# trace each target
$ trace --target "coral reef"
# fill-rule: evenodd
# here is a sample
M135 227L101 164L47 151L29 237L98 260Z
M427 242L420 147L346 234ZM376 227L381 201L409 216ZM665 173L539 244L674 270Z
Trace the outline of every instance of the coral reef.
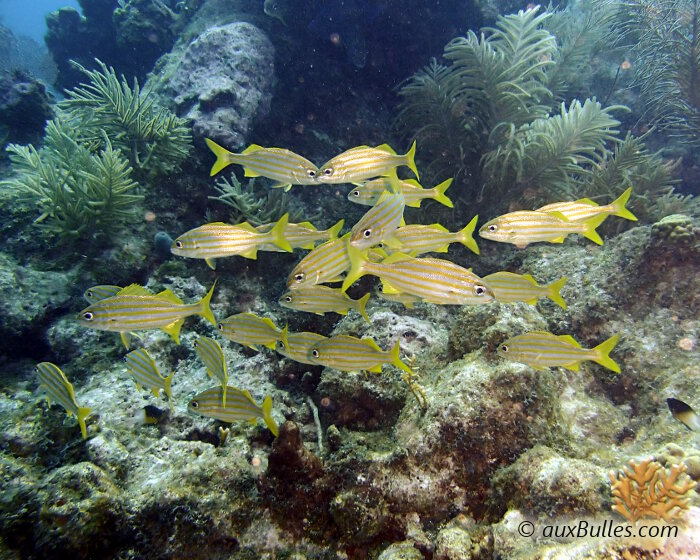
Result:
M53 110L50 104L51 100L43 83L33 78L24 71L16 70L12 72L4 71L0 73L0 135L7 142L24 143L37 142L43 135L46 122L53 117Z
M238 22L222 26L209 28L195 39L183 50L176 50L158 63L158 71L154 76L155 90L171 103L178 114L191 120L194 138L208 137L230 149L238 148L243 145L254 120L264 115L269 111L274 70L274 48L264 33L249 23Z

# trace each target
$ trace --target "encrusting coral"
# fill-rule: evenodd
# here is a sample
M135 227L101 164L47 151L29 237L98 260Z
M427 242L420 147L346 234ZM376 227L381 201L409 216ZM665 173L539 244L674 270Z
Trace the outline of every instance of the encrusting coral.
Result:
M684 510L687 510L691 492L697 484L686 476L681 476L687 468L683 463L673 465L668 473L660 463L647 459L637 464L631 459L630 468L624 467L622 473L618 474L611 472L609 475L614 502L612 509L633 523L645 518L660 519L670 523L681 518Z

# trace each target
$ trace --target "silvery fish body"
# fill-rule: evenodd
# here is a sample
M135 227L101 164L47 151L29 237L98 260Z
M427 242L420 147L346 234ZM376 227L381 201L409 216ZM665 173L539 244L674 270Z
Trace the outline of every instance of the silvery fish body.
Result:
M103 299L114 296L124 288L114 285L98 285L90 288L84 292L83 297L90 304L92 304Z
M394 234L402 221L405 206L403 193L388 193L383 194L378 203L367 211L364 215L353 227L351 231L350 244L361 249L375 246Z
M303 286L311 286L322 283L338 281L341 275L350 268L350 262L347 252L350 231L340 238L323 243L314 249L297 264L289 275L287 281L287 288L294 289Z
M346 315L349 309L353 309L359 312L368 323L370 322L365 309L366 304L370 296L369 292L358 300L354 300L345 294L341 289L320 285L296 288L285 293L279 300L279 304L288 308L322 315L328 312L334 312Z
M59 367L50 362L41 362L36 367L36 372L40 385L46 392L49 405L51 404L51 400L61 405L67 412L69 416L75 416L79 424L83 440L87 437L85 419L90 414L90 408L80 407L76 401L73 387Z
M397 167L403 165L408 166L418 179L418 174L414 160L416 144L415 140L409 151L403 155L397 155L391 147L385 144L377 147L359 146L348 150L336 156L324 164L319 171L318 182L325 184L356 183L372 178L388 174Z
M430 189L422 187L417 181L411 179L409 180L398 180L398 185L404 196L406 206L419 208L423 200L428 199L435 200L448 207L452 208L454 203L444 194L447 189L451 185L453 180L449 179ZM350 191L348 195L348 200L361 205L374 206L379 200L383 192L392 190L393 183L391 177L381 177L368 181Z
M153 395L158 397L161 388L167 396L172 410L173 409L171 388L171 384L174 373L171 373L167 378L161 375L155 362L146 349L142 348L129 353L124 357L127 369L134 378L139 390L143 387L152 390Z
M282 330L282 339L278 341L275 348L277 352L297 362L312 365L318 365L309 358L309 353L312 347L321 342L327 339L327 337L313 332L288 332L287 327Z
M284 231L284 237L292 249L300 248L309 250L313 249L316 243L320 241L323 242L337 238L338 234L342 228L344 223L344 219L340 219L334 226L326 230L317 230L310 222L294 223L288 223ZM279 252L284 250L272 243L266 243L259 246L259 250ZM263 224L255 228L262 233L268 232L272 228L274 224Z
M277 341L281 339L281 330L273 323L271 319L246 312L230 316L224 319L218 324L218 328L221 335L228 339L256 350L259 344L274 349Z
M383 351L372 339L366 338L361 339L347 335L336 335L318 343L312 346L308 358L317 364L343 371L369 371L378 373L382 371L382 364L392 364L405 371L411 373L411 369L399 358L399 340L390 351Z
M540 286L532 276L528 274L521 275L505 271L501 271L482 278L493 291L497 301L501 303L524 302L534 305L539 298L548 297L564 309L568 309L566 304L559 293L568 278L564 277L548 285Z
M228 380L226 361L222 348L216 340L206 336L200 336L195 342L195 351L205 365L208 375L216 379L220 382L223 389L223 406L226 406L226 388Z

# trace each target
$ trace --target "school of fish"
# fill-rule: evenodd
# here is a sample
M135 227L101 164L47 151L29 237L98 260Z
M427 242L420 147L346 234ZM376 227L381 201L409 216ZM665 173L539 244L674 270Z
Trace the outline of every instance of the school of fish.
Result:
M173 241L171 250L174 255L204 260L214 270L217 259L235 256L256 259L259 251L309 251L288 274L286 292L279 297L278 304L294 310L317 314L357 312L371 325L366 308L370 292L355 300L344 292L363 275L378 276L382 286L380 297L411 307L418 303L453 305L524 302L534 305L541 298L548 298L565 310L566 303L560 294L567 277L541 286L531 275L502 271L483 277L447 259L419 256L428 253L447 253L451 243L460 243L478 255L479 248L473 237L479 217L475 215L460 231L450 232L440 224L405 224L404 207L418 207L428 198L452 208L453 204L446 194L451 178L428 190L420 185L415 160L416 143L402 156L387 145L359 146L343 152L319 167L309 160L289 150L252 145L240 153L232 153L207 138L206 143L217 158L211 170L212 177L231 164L242 165L245 177L264 177L274 181L273 188L352 184L349 201L371 207L349 232L341 235L344 219L325 231L308 222L290 223L287 213L274 223L254 227L246 222L237 224L207 223L183 233ZM162 329L179 345L179 333L186 318L198 314L214 325L222 338L258 351L262 345L300 363L350 371L381 372L384 365L390 364L411 375L411 366L401 359L399 342L386 351L369 338L290 331L275 325L271 319L250 313L238 313L217 321L210 307L216 281L201 300L186 304L169 289L155 295L142 286L97 285L85 290L84 297L89 304L76 318L85 327L119 333L126 350L137 331ZM598 244L604 243L595 229L610 215L637 220L626 207L631 187L612 203L601 207L589 199L549 204L536 210L512 212L490 220L477 231L482 238L523 248L534 242L562 243L569 234L580 234ZM224 350L214 338L199 335L195 343L195 352L203 363L208 377L220 384L193 397L186 406L189 412L226 422L262 420L276 437L278 431L269 394L259 406L247 390L230 386ZM618 373L621 367L609 356L620 338L617 334L591 349L583 348L573 337L534 330L508 339L499 346L497 355L540 369L559 366L576 371L581 361L590 360ZM71 383L57 366L45 361L37 365L37 379L49 398L77 418L83 438L87 437L86 419L91 409L78 406ZM173 408L171 385L174 373L164 377L146 348L138 348L125 355L126 368L139 389L147 388L157 397L162 390ZM405 165L416 179L399 179L397 169ZM343 282L339 288L325 284Z

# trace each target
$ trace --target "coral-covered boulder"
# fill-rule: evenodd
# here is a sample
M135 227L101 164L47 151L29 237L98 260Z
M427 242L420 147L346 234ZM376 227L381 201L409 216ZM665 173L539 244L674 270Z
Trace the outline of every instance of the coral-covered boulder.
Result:
M188 45L184 52L170 55L161 74L166 78L155 88L166 98L173 99L178 115L192 119L194 137L209 137L231 149L243 146L254 120L269 111L274 70L274 48L265 33L249 23L237 22L227 25L209 28Z
M6 129L9 141L20 143L26 143L36 141L42 137L46 121L52 118L53 114L48 93L44 84L22 71L2 72L0 76L0 126Z

